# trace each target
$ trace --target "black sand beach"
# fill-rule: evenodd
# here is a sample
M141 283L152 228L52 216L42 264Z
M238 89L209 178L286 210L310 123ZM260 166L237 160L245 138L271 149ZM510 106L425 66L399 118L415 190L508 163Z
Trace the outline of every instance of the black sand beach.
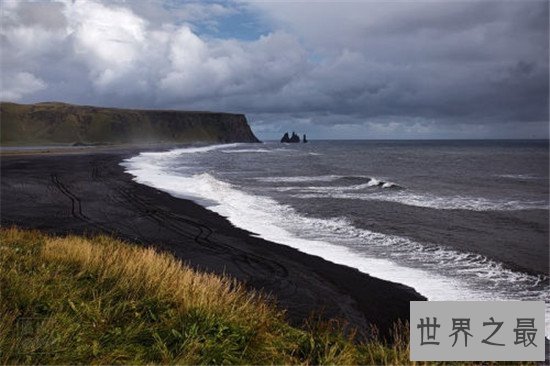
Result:
M294 249L260 239L243 230L234 227L222 217L190 201L175 198L163 192L135 183L119 164L122 159L137 152L129 150L81 153L1 156L1 226L16 225L20 227L37 229L56 234L88 234L109 233L138 245L154 246L170 252L187 263L202 270L228 274L244 282L249 286L274 296L294 324L301 324L312 313L322 313L323 317L344 319L362 332L367 330L370 324L377 326L384 335L397 319L409 320L409 301L425 299L411 288L375 278L348 267L337 265L320 258L302 253Z

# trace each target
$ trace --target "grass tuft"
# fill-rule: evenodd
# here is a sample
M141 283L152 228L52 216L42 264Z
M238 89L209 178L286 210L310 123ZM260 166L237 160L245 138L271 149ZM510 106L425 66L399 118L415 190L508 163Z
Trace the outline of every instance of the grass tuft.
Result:
M409 364L407 325L396 325L393 346L377 341L366 343L353 342L353 334L336 321L326 322L311 320L302 328L291 327L286 321L283 312L273 306L269 299L255 292L245 290L241 284L230 278L199 272L186 266L169 254L128 244L107 236L89 238L73 236L53 237L39 232L0 227L0 364L146 364L150 363L195 364Z

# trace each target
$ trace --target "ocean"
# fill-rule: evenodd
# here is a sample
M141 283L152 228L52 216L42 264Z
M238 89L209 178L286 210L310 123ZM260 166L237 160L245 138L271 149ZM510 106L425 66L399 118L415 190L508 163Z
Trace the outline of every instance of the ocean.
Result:
M540 300L546 302L546 335L550 333L550 288L548 272L549 238L549 141L439 141L313 141L307 144L283 144L276 142L257 144L231 144L182 148L158 152L144 152L121 163L136 181L196 202L226 217L234 224L268 240L290 246L333 262L356 268L375 277L411 286L430 300Z

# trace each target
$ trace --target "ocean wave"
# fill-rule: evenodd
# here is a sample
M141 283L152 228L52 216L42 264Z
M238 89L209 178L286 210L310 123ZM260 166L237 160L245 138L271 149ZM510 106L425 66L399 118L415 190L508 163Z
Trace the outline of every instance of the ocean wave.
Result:
M336 180L342 177L337 175L325 175L321 176L301 176L279 177L262 177L252 178L252 179L263 182L274 183L285 183L290 182L288 183L305 182L314 182L319 181L328 182Z
M140 153L141 156L148 157L158 157L167 158L174 157L182 155L187 154L203 153L224 148L226 149L243 145L242 143L233 143L229 144L222 144L212 145L193 147L189 147L174 149L169 151L155 152L144 152Z
M221 150L222 153L230 154L237 153L270 153L285 152L289 152L296 151L291 149L282 148L270 149L258 148L256 149L237 149L225 150Z
M296 183L319 182L332 182L336 181L355 182L365 182L365 184L358 184L350 187L358 187L353 189L360 189L368 187L379 186L384 188L399 187L396 183L382 180L382 179L370 177L365 175L356 175L352 176L342 175L323 175L321 176L303 176L269 177L257 177L252 179L263 182L272 183Z
M401 189L402 187L394 183L390 182L385 182L371 177L368 183L364 183L346 186L291 186L273 187L272 189L276 191L282 192L295 191L317 193L341 193L364 190L376 188L381 188L386 189L390 188L397 189Z
M510 179L515 180L540 180L549 179L544 177L531 175L525 174L499 174L501 175L496 175L497 177Z
M431 300L501 300L508 299L549 301L548 277L534 276L506 269L499 263L477 254L454 251L439 245L421 243L402 237L374 232L356 227L346 218L315 218L299 214L290 206L280 204L272 198L248 193L207 173L186 176L172 173L168 165L158 164L158 156L140 154L123 162L127 172L133 175L135 181L160 189L177 197L194 198L211 202L208 208L228 218L233 224L256 234L268 240L290 246L309 254L320 256L332 262L354 267L373 276L411 286ZM319 180L341 178L337 176L317 176ZM282 178L303 179L307 177L278 177ZM173 156L165 155L165 159L172 160Z
M273 150L263 149L235 149L233 150L221 150L222 153L269 153L273 152Z
M347 193L343 191L332 190L314 190L310 193L298 194L291 195L295 198L308 199L328 198L373 201L382 201L399 203L409 206L432 208L442 210L460 210L483 211L506 211L536 209L549 210L548 202L542 201L495 200L476 197L452 196L438 196L427 194L420 194L409 191L399 190L382 193L377 192L361 193Z

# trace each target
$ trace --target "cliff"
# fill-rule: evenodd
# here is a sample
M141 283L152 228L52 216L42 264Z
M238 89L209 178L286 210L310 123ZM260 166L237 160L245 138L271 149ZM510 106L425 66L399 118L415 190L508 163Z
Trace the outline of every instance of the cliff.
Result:
M2 146L11 145L90 144L108 144L182 142L260 142L251 130L244 115L225 113L164 110L145 110L104 108L89 106L80 106L61 103L41 103L27 105L3 102L0 105L0 142Z

